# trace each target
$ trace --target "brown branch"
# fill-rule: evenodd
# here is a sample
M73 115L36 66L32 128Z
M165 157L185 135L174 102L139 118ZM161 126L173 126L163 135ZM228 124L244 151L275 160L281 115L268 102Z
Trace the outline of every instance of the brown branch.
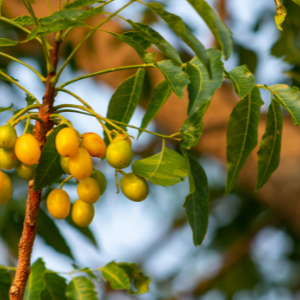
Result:
M30 272L30 265L32 249L36 235L38 214L41 200L42 190L35 192L33 189L33 180L29 184L29 191L26 205L25 222L24 220L23 230L19 245L18 264L14 280L10 290L10 300L22 300L23 298L27 282ZM42 104L39 111L39 116L43 122L36 122L34 130L34 135L39 142L41 149L42 149L46 142L46 133L53 128L53 124L49 119L49 115L52 113L55 94L55 88L51 85L51 80L55 75L56 72L54 71L47 76L46 88ZM50 57L55 70L58 62L58 54L60 43L55 41L54 40L53 48Z

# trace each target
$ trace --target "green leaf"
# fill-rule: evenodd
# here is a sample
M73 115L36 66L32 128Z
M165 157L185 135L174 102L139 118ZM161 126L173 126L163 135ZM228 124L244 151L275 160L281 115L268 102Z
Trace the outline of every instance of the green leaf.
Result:
M228 77L231 81L233 85L235 92L240 98L244 98L246 95L250 93L255 85L255 77L248 69L246 65L244 65L235 68L227 72L226 73Z
M128 78L122 83L121 83L112 96L108 108L107 114L107 118L127 124L128 124L136 108L142 89L145 74L145 70L139 68L136 74ZM111 128L110 126L107 127Z
M285 7L283 6L281 6L277 8L276 13L274 17L277 28L282 31L283 30L281 26L285 19L287 14L287 11Z
M156 54L154 53L149 53L136 41L132 37L132 36L125 33L120 35L116 33L108 31L105 31L111 34L120 40L131 46L137 53L140 57L145 63L152 63L154 59Z
M215 91L221 86L224 79L224 66L221 60L221 52L213 48L207 50L207 54L211 61L212 80L209 79L209 75L205 67L199 59L195 57L187 64L187 68L186 72L190 79L190 83L188 86L189 101L188 112L189 116L193 114L206 102L210 102L213 96Z
M17 82L19 81L19 80L7 74L6 70L1 68L0 67L0 71L9 77L13 80ZM6 81L10 82L6 77L1 74L0 75L0 79Z
M186 215L191 228L193 233L193 239L195 246L200 246L204 240L207 230L208 226L209 210L209 189L208 182L206 174L204 170L197 160L192 157L185 149L182 149L183 154L184 154L189 171L189 175L190 193L187 197L185 202L183 206L186 208Z
M35 25L35 21L34 20L31 16L25 15L23 15L11 20L11 22L13 22L15 24L22 26L31 26Z
M258 126L260 115L260 107L263 103L260 96L259 89L255 86L252 91L243 99L238 102L231 113L227 131L227 158L228 166L226 186L225 191L225 195L229 194L238 178L238 175L252 151L256 146L258 142Z
M67 29L77 27L84 26L86 25L82 22L75 20L70 20L66 18L62 18L60 19L55 21L47 25L42 25L35 27L24 42L26 42L36 38L36 37L43 36L59 31Z
M153 156L141 160L135 161L132 165L132 172L146 179L155 184L164 186L168 186L173 185L178 183L185 178L188 172L185 160L183 156L176 152L168 148L164 147L161 152Z
M85 277L79 276L81 277L74 277L70 283L68 284L66 292L66 296L68 297L68 300L96 300L98 299L93 282L89 279Z
M57 251L68 256L73 259L74 258L69 247L66 242L59 229L56 225L52 218L49 217L43 209L40 209L38 217L38 221L39 225L37 229L37 233L44 239L46 243Z
M167 81L165 80L156 85L156 86L153 91L151 99L147 107L147 109L142 121L140 128L145 129L148 125L155 117L163 105L171 95L172 91ZM139 137L142 133L142 131L139 131Z
M233 47L232 33L224 23L217 13L208 5L206 1L202 0L187 0L194 8L202 18L205 22L212 32L224 54L225 59L228 59L232 53Z
M60 156L56 149L55 140L57 133L67 125L61 125L54 128L52 133L48 137L47 141L42 151L40 160L36 170L34 181L34 191L38 191L43 188L51 185L63 174L63 170L61 169L60 162Z
M9 107L0 107L0 113L5 112L3 111L8 111L12 109L14 105L13 106L13 102Z
M130 20L126 20L136 31L139 35L148 41L152 44L156 45L159 50L167 57L173 61L175 63L179 65L182 65L182 61L178 53L174 47L169 43L156 31L147 25L139 23L136 23Z
M4 47L13 46L17 45L18 43L17 41L13 41L9 39L4 38L0 38L0 47Z
M270 105L268 111L266 119L266 129L261 141L260 146L258 153L258 170L256 188L257 192L269 179L272 174L277 168L279 166L280 160L281 143L283 122L283 116L280 105L276 101L272 100Z
M145 50L149 48L152 44L152 42L147 41L144 37L138 34L137 32L133 31L129 31L122 34L122 35L126 36L133 40L137 43Z
M12 281L7 270L3 269L0 269L0 299L3 300L9 300L10 296L9 297L9 292Z
M294 2L300 6L300 0L291 0Z
M185 87L190 83L190 81L186 73L183 71L181 66L177 66L173 61L169 60L165 60L157 63L157 66L160 70L169 84L173 91L177 96L179 99L183 99L184 91Z
M271 86L267 87L273 94L275 98L286 111L290 114L295 125L300 126L300 93L298 87L291 87L287 85L283 84L278 84Z
M92 231L88 228L90 227L83 227L79 226L73 222L72 218L70 213L65 220L75 229L89 239L93 245L94 245L98 248L97 242Z
M66 9L70 9L77 8L90 5L97 3L102 3L106 1L92 0L77 0L75 1L74 1L68 4L63 8Z
M151 279L147 276L139 269L135 263L118 263L118 267L119 266L126 272L129 277L131 282L133 283L133 287L129 292L132 294L141 294L145 293L149 291L149 285L151 281Z
M122 267L120 267L117 263L113 262L112 262L101 268L102 275L105 280L109 282L112 288L117 290L121 289L130 290L131 286L130 278L129 277Z
M33 104L34 104L34 103L36 99L30 95L28 94L26 94L26 98L25 99L27 103L27 106L29 106Z
M31 272L29 276L25 291L24 300L40 300L40 295L42 291L43 291L45 287L45 283L43 277L46 270L45 265L45 264L41 258L40 258L33 264L31 268Z
M40 297L42 297L39 299L46 300L67 300L67 297L65 296L66 288L67 288L66 279L53 272L47 272L45 273L43 278L45 283L45 288L42 292Z
M146 5L150 8L160 16L178 36L194 51L196 55L202 62L205 66L209 74L211 74L210 63L209 57L207 55L206 51L204 47L193 34L188 28L180 17L174 14L168 12L164 10L164 8L160 3L152 2Z
M88 268L87 267L85 268L80 269L80 271L85 273L92 279L96 280L98 279L96 275Z

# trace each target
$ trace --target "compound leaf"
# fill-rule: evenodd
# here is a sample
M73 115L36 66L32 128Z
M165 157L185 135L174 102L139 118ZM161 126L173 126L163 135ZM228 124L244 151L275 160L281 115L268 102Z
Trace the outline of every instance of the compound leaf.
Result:
M31 26L35 25L35 21L34 20L31 16L25 15L23 15L11 20L11 22L13 22L15 24L22 26Z
M0 38L0 47L4 47L13 46L17 45L18 43L17 41L13 41L9 39L4 38Z
M66 292L66 296L68 297L68 300L96 300L98 299L93 282L89 279L85 277L81 276L77 277L74 277L70 283L68 284Z
M8 107L0 107L0 113L5 112L3 111L8 111L12 109L14 105L12 104Z
M45 288L42 292L41 295L41 299L46 300L67 300L66 294L65 296L67 286L66 281L66 279L53 272L47 272L45 273L43 278L45 283Z
M91 5L97 3L105 3L105 1L95 0L78 0L74 1L68 4L63 8L66 9L72 9L81 7Z

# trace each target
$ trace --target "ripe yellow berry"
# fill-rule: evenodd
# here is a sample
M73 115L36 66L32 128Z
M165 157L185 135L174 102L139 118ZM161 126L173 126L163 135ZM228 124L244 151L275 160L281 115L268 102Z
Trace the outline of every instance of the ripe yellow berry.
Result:
M3 186L4 178L3 180L3 175L1 171L0 169L0 191Z
M89 177L91 174L93 169L93 165L91 157L86 149L82 148L79 148L76 154L70 157L69 158L68 162L68 166L70 173L74 178L78 180L82 180Z
M21 163L19 163L16 167L16 171L18 176L22 179L26 181L29 181L33 179L35 175L35 171L37 166L36 164L32 165L28 165Z
M106 145L102 138L98 135L99 134L88 132L90 133L84 133L83 136L83 141L82 146L88 151L91 156L99 158L103 158L105 156L106 150Z
M123 138L125 138L125 134L123 133L121 133L119 134L113 138L112 142L116 142L120 140L124 140L127 141L131 146L132 144L132 142L130 138L129 137L125 139Z
M12 126L8 125L4 125L0 127L0 147L4 149L9 149L13 148L15 144L17 139L17 135L15 130Z
M6 150L2 148L0 148L0 167L5 170L11 170L16 167L19 162L19 161L14 151L14 149L10 149Z
M60 156L60 164L62 169L65 174L70 174L69 168L68 167L68 162L69 158L67 157Z
M85 202L80 199L79 199L75 201L75 202L72 209L72 219L76 225L77 224L79 226L84 227L88 226L92 221L94 217L94 208L93 204L90 204Z
M11 197L13 192L13 188L12 183L9 177L6 173L2 173L3 179L3 185L0 192L0 205L2 205L8 202L9 201Z
M102 172L97 170L93 170L91 175L89 176L94 179L96 179L95 180L100 188L100 195L101 195L105 192L107 184L107 181L105 176Z
M56 190L51 191L47 198L47 208L51 216L57 219L62 219L67 217L69 213L70 209L70 199L67 193L63 190L59 189L54 189Z
M77 191L79 198L83 201L87 203L93 204L94 203L99 199L100 195L100 188L96 181L93 178L89 177L80 182L77 187Z
M39 160L41 155L41 152L39 144L37 140L33 135L29 134L23 134L18 138L16 143L15 146L15 152L18 159L25 164L30 165L34 165L32 164L38 163Z
M133 201L139 202L145 200L149 192L148 184L147 184L146 180L141 177L136 175L133 173L129 173L125 175L121 179L120 183L121 189L124 195L129 199Z
M55 143L56 145L57 150L61 156L68 157L69 157L77 153L79 146L79 141L77 133L73 128L64 128L60 130L56 137Z
M117 169L122 169L127 167L131 164L133 157L133 153L131 147L128 142L127 143L125 140L121 140L110 144L107 149L106 156L106 157L108 164Z

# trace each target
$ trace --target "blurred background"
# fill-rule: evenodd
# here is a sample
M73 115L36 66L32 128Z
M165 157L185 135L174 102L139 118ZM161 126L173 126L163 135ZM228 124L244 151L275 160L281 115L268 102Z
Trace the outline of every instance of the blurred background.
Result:
M256 150L242 171L239 182L233 192L228 197L223 197L226 175L226 127L231 110L238 99L234 94L230 83L225 81L223 86L217 91L205 119L204 134L198 146L192 150L207 172L211 191L210 220L209 229L202 247L193 247L192 233L185 216L185 210L182 206L189 192L187 180L175 186L165 188L151 184L149 196L145 202L135 203L116 193L114 171L105 161L95 160L95 166L107 176L108 184L106 192L95 205L96 213L93 223L87 228L77 228L71 220L53 220L48 214L43 200L39 216L38 233L33 252L32 261L42 256L48 269L64 272L72 271L74 262L79 267L97 268L113 260L137 263L152 280L150 292L141 296L133 296L111 290L104 282L95 282L101 300L125 300L134 299L157 300L199 300L279 300L300 299L300 130L293 125L288 114L284 119L281 164L267 185L258 193L254 193L256 170ZM206 1L217 10L233 33L235 46L233 56L224 64L227 71L244 63L256 75L257 83L270 85L279 83L300 86L300 7L290 0L283 1L288 13L282 32L277 29L273 18L276 11L274 0L210 0ZM61 77L61 83L87 73L118 66L142 63L132 49L106 33L97 32L89 42L85 43ZM0 208L0 265L15 265L22 228L27 190L27 183L18 178L14 172L9 172L14 184L13 199ZM131 75L132 71L124 71L70 84L69 89L87 101L99 113L105 116L109 100L115 88L127 77ZM194 55L158 17L137 2L122 12L122 16L151 25L178 49L184 62L189 61ZM187 97L181 102L173 94L149 129L167 134L177 132L186 115ZM168 11L179 14L207 48L215 46L215 42L207 27L186 1L180 0L160 1ZM45 88L35 74L14 62L1 58L0 66L41 100ZM3 48L3 52L16 56L45 74L45 63L40 46L35 41L15 47ZM163 77L154 70L148 70L140 103L130 124L139 126L152 89ZM26 105L24 92L4 81L0 81L0 103L3 108L13 103L16 110ZM160 151L161 140L144 132L140 139L134 143L135 160L150 156ZM92 131L103 134L99 124L91 118L79 115L74 116L66 114L80 133ZM60 65L88 29L78 28L73 30L61 52ZM12 18L26 13L18 0L4 1L3 15ZM4 23L0 23L1 37L19 40L26 39L25 35ZM120 33L131 30L126 23L117 19L105 24L104 29ZM37 1L34 7L38 17L48 15L46 1ZM105 11L113 12L127 1L117 0L106 7ZM74 203L77 197L75 184L64 185ZM59 94L55 103L74 103L73 99L65 94ZM11 111L0 114L0 125L4 125L11 116ZM262 91L264 105L261 110L266 113L270 95ZM259 128L260 136L264 133L265 124L263 115ZM88 22L96 25L102 17L93 17ZM168 143L168 147L177 150L179 145ZM130 134L137 136L137 131L129 130ZM58 1L52 0L52 6L56 7ZM18 132L22 133L22 126L18 125ZM44 200L50 190L45 189Z

